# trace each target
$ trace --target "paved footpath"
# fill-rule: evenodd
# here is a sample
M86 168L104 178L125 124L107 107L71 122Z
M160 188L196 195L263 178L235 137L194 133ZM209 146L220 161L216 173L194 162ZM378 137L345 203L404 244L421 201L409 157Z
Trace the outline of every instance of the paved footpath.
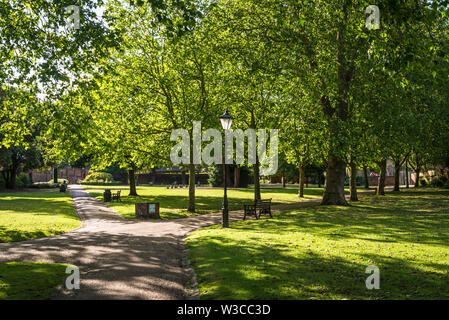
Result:
M193 271L189 267L184 240L188 234L200 228L221 223L221 213L208 214L175 220L147 221L126 220L85 191L79 185L69 185L69 191L76 210L83 224L81 228L59 235L21 242L0 244L0 261L37 261L72 264L80 267L80 290L68 290L62 289L53 296L54 299L197 299L196 287L186 288L184 284L195 283ZM308 201L278 207L276 211L319 204L319 198ZM230 213L230 221L242 220L243 211L234 211Z

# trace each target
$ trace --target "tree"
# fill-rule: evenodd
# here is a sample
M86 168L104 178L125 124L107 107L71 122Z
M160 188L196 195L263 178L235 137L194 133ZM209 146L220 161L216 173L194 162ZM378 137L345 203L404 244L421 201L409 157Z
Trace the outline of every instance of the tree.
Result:
M176 32L174 25L183 20L184 9L180 9L169 1L163 4L163 8L156 10L150 6L130 6L117 1L110 1L107 14L111 22L110 26L114 31L121 35L123 50L116 50L104 61L97 81L98 88L95 92L95 102L90 105L89 114L99 131L88 130L88 141L97 158L97 162L104 162L111 158L117 163L124 161L137 167L151 167L164 163L169 164L170 134L174 129L185 128L193 137L193 121L198 120L205 126L218 123L216 104L213 93L217 79L214 74L217 70L210 61L214 58L203 48L208 35L196 30L201 30L201 24L181 23L183 32ZM185 164L189 171L189 211L195 212L195 167L193 149L191 147L190 162Z
M102 1L91 1L87 2L79 0L70 1L26 0L24 1L1 1L0 6L0 41L2 45L0 49L0 97L5 96L10 88L15 86L21 88L15 95L20 96L24 89L33 91L37 94L39 86L45 95L49 87L56 88L61 93L70 81L76 84L77 76L82 79L81 75L86 75L97 58L104 54L104 48L115 42L115 36L107 32L103 24L97 20L94 10ZM16 104L12 106L0 98L1 123L0 132L2 136L1 145L6 146L26 143L25 136L29 135L29 124L40 118L27 113L23 106ZM67 20L66 7L71 5L80 6L80 29L69 30Z
M428 38L426 28L432 25L432 15L442 8L437 5L411 1L401 2L401 10L398 10L398 3L386 2L379 7L383 18L380 30L370 30L365 27L364 13L367 5L365 1L342 1L299 2L295 1L224 1L219 3L227 13L228 19L241 27L227 30L228 33L244 34L246 38L258 43L260 48L273 50L283 57L282 68L294 72L301 80L302 87L315 102L326 122L328 152L325 190L321 204L347 204L344 194L344 183L346 172L346 164L358 137L353 131L355 119L350 109L364 104L363 97L357 94L359 85L367 83L365 75L371 77L370 73L366 73L367 67L374 64L374 72L380 71L384 68L397 74L394 78L401 79L403 69L418 53L413 47L414 42L424 46ZM383 87L381 83L377 81L380 93ZM380 79L387 71L382 71ZM425 33L424 40L420 38Z
M324 120L317 111L316 106L312 103L307 101L307 95L293 89L297 87L297 83L293 82L292 85L293 92L289 91L288 98L290 105L288 115L283 121L282 126L281 145L286 155L288 162L296 165L299 170L299 182L298 197L304 198L304 185L306 170L306 166L320 164L323 160L326 150L326 143L324 137Z
M29 135L24 137L26 144L11 146L9 148L3 147L0 148L0 161L1 173L7 189L16 189L16 178L19 173L28 171L38 167L42 164L42 156L36 144L36 136Z
M282 58L273 48L251 37L246 28L247 17L240 12L240 8L231 2L223 1L214 3L210 6L205 17L205 25L208 33L213 33L209 46L210 50L215 52L218 57L220 73L217 74L221 79L217 93L219 100L225 102L236 119L233 126L233 130L239 129L244 130L272 129L279 128L285 115L286 105L280 101L281 91L281 86L286 84L285 79L281 76L279 65ZM260 184L260 176L265 172L266 164L257 151L252 165L254 180L254 199L261 199Z

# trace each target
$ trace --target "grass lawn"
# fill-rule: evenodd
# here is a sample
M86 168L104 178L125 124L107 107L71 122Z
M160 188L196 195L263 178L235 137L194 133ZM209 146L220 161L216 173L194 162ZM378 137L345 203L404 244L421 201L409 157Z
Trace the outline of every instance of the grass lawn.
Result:
M254 220L232 223L230 229L224 230L216 226L194 232L187 239L189 254L198 278L201 299L449 299L449 190L419 189L394 193L388 193L386 197L368 196L349 207L311 207L283 213L272 219ZM369 265L376 265L380 270L380 290L366 290L365 281L370 274L364 272Z
M42 300L49 299L51 295L59 286L63 285L65 280L68 275L65 272L67 265L32 262L18 263L20 262L9 262L7 263L0 263L0 300Z
M122 202L107 203L114 209L125 218L130 219L135 218L135 213L134 202L159 202L161 218L166 218L170 219L187 217L193 215L187 211L188 203L188 189L168 189L162 186L137 186L137 192L140 197L129 197L129 186L82 186L101 201L103 200L103 193L106 188L113 190L122 190ZM222 206L223 192L222 188L200 188L196 190L196 208L197 214L201 214L220 211ZM273 203L288 203L297 202L299 199L297 195L298 189L294 187L282 188L270 188L261 188L262 199L267 199L272 198ZM232 189L228 191L229 210L238 210L242 209L242 203L250 201L254 198L254 193L253 189ZM324 188L309 188L305 190L305 199L321 197Z
M71 199L68 194L60 193L58 189L50 189L37 191L8 193L0 193L0 242L9 242L20 241L48 236L63 233L80 227L81 223L73 207Z

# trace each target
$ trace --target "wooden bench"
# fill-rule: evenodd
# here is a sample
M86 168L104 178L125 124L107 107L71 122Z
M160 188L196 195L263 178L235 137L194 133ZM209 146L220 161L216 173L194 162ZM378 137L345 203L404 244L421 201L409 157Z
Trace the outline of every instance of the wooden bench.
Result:
M268 200L256 200L254 203L250 204L244 204L244 215L243 220L246 220L246 216L253 215L254 215L256 219L259 219L262 214L268 214L272 219L271 206L271 199L266 199Z
M119 190L115 193L112 193L112 203L115 199L118 203L119 200L121 203L121 196L120 198L121 190Z

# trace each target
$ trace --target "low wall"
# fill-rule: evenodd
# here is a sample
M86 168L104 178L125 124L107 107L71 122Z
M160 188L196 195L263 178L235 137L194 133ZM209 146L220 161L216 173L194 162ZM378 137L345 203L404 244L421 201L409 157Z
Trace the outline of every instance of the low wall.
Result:
M67 179L70 185L76 183L80 180L84 180L84 178L88 175L89 169L81 168L76 168L69 167L65 168L58 169L58 179ZM49 170L47 171L35 171L31 172L30 177L33 183L38 182L47 182L53 179L53 170Z

